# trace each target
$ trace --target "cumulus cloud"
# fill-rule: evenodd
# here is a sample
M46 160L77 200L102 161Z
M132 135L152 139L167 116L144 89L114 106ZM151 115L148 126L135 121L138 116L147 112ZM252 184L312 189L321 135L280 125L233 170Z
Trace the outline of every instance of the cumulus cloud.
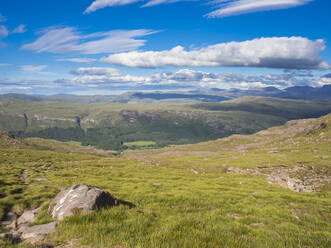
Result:
M145 44L146 40L136 39L137 38L155 33L154 31L142 29L134 30L116 30L104 32L98 32L87 35L82 34L73 27L53 27L42 31L39 38L33 42L22 46L22 50L28 50L35 51L39 53L44 52L63 54L68 53L91 54L122 52L137 49Z
M331 73L329 73L323 76L325 78L331 78Z
M110 84L137 83L145 83L149 80L145 77L142 77L122 74L120 71L114 68L100 67L83 67L70 72L72 74L77 76L73 78L68 82L76 84Z
M136 51L114 54L102 58L101 61L131 67L150 67L175 66L202 67L237 66L250 67L261 67L291 69L312 69L329 68L329 65L321 59L320 53L325 49L325 44L323 40L317 40L313 41L302 37L279 37L274 38L263 38L240 42L236 42L222 43L193 50L186 50L180 46L175 47L171 50L157 51L146 51L144 52Z
M19 34L27 32L26 31L26 25L24 24L20 24L20 25L16 27L13 31L14 34Z
M83 67L72 71L69 73L76 75L103 75L114 76L118 76L122 75L120 71L114 68L96 67L89 67L85 68Z
M206 0L202 2L207 2L214 6L217 9L206 15L207 17L216 18L220 18L229 16L245 14L255 12L283 9L291 8L307 4L315 0L210 0L208 1ZM149 7L167 3L172 3L184 1L200 1L198 0L151 0L147 1L141 0L94 0L90 6L86 9L84 13L90 13L102 8L109 7L131 4L140 1L146 2L141 7Z
M118 70L114 68L96 67L83 67L71 72L71 73L76 76L69 80L68 82L78 85L95 85L95 87L114 85L125 85L133 87L142 86L149 86L153 85L156 87L166 85L171 86L197 88L201 87L242 88L263 87L267 87L271 86L280 88L284 88L299 85L318 85L318 79L314 77L308 77L304 75L290 71L278 74L254 75L244 75L237 73L215 73L199 71L187 69L182 69L175 72L166 72L168 71L153 74L148 76L138 76L127 74L123 74Z
M91 63L96 61L96 59L90 58L64 58L62 59L57 59L57 61L66 62L81 63Z
M318 84L318 86L331 85L331 73L325 75L323 75L318 82L317 86Z
M299 6L304 5L310 2L315 1L313 0L257 0L214 0L213 3L217 4L217 9L206 15L209 17L216 18L245 14L255 12L274 10L281 9L285 9Z
M270 87L285 88L295 86L322 86L330 83L331 78L326 75L321 77L315 76L308 76L309 70L305 75L304 71L297 72L288 70L278 74L245 75L231 72L225 73L214 73L195 70L183 69L173 72L166 71L144 76L139 76L121 73L118 69L107 67L82 67L70 72L74 77L67 79L61 79L53 81L28 80L16 80L0 79L0 92L11 92L30 87L29 92L41 94L72 92L82 92L92 94L91 92L97 92L111 94L116 91L151 90L190 89L195 89L203 87L236 88L244 89L260 87ZM30 69L36 71L44 69L41 68L37 69Z

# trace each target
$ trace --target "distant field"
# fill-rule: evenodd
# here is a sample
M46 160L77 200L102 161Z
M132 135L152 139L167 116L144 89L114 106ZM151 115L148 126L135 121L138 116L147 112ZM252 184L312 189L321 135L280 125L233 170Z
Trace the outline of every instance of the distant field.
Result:
M73 145L80 146L82 145L82 143L77 141L67 141L66 143Z
M124 146L130 147L128 148L137 147L144 147L155 146L156 144L156 142L152 141L137 141L133 142L126 142L125 141Z

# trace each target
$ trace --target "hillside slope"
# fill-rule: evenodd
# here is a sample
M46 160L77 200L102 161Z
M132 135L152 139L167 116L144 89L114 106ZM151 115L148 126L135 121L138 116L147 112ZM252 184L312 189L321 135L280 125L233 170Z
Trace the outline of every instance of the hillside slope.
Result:
M98 148L114 150L124 150L128 148L125 143L144 141L157 147L163 147L169 145L195 143L224 137L234 134L250 134L269 127L283 124L291 119L318 117L331 112L331 100L305 101L255 97L246 97L235 100L219 103L185 104L155 104L143 105L133 104L101 103L87 104L52 102L35 102L7 99L0 99L0 130L10 131L21 137L37 137L67 141L75 141L80 142L84 145L91 145Z
M330 193L330 180L331 114L317 119L301 120L288 122L285 126L276 127L251 135L235 135L230 137L198 144L151 150L125 152L121 157L105 157L82 154L56 152L47 150L0 148L0 218L10 211L19 215L26 209L42 208L34 225L53 221L47 212L50 201L62 188L79 183L93 185L106 190L119 199L129 202L130 206L124 205L86 215L78 214L61 222L56 231L42 243L48 247L63 245L70 247L192 247L313 247L329 247L331 238ZM282 184L276 179L277 173L281 179L294 180L292 184ZM6 241L0 241L4 247L17 247Z

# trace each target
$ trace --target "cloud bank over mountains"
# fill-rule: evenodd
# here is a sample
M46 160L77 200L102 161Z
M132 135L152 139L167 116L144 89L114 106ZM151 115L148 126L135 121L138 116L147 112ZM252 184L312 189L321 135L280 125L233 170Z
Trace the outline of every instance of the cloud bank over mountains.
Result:
M205 15L206 17L215 18L220 18L250 13L257 12L291 8L307 4L315 0L205 0L199 2L207 3L215 8L215 10ZM194 1L200 1L198 0L136 0L94 0L84 13L91 13L100 9L108 7L120 6L127 5L139 2L143 2L142 7L150 7L162 4L168 4L177 2Z
M187 69L183 69L173 72L167 71L153 74L149 76L138 76L127 74L123 74L119 69L108 67L83 67L70 72L76 76L66 82L78 85L88 85L96 87L101 85L104 87L112 85L125 85L133 87L139 86L153 85L157 86L164 85L170 85L178 87L190 87L194 88L205 87L223 87L227 88L232 87L239 88L266 87L270 86L283 88L300 85L307 85L322 86L325 84L327 76L323 76L320 78L313 76L309 71L303 70L299 71L295 70L284 70L284 72L280 74L253 75L245 75L237 73L213 73Z
M177 46L169 50L157 51L133 51L124 53L112 54L107 57L103 57L100 61L124 66L149 68L166 66L189 67L215 67L228 66L235 67L239 66L246 67L259 67L289 69L326 69L331 67L326 62L322 60L320 54L325 48L325 43L322 39L313 41L302 37L276 37L272 38L263 38L240 42L221 43L214 45L192 50L186 50L181 46Z

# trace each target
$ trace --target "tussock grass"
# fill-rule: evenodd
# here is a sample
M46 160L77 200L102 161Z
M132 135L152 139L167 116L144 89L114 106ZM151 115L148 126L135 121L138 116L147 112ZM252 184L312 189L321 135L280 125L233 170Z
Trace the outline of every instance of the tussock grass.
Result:
M35 225L52 221L47 211L50 200L63 188L78 183L90 184L106 190L119 199L132 203L135 207L123 206L100 210L88 215L77 214L62 221L54 234L50 235L49 239L58 244L64 244L71 240L76 240L76 246L85 245L89 247L218 247L271 247L330 247L331 237L331 196L328 188L312 193L297 193L273 184L269 184L263 176L225 173L229 166L244 168L258 166L270 166L282 164L291 167L303 163L318 168L330 168L330 116L304 123L298 121L292 134L281 135L290 127L281 127L251 136L236 136L229 138L200 144L157 150L129 152L122 157L106 157L84 154L55 152L46 150L0 148L0 192L5 196L0 199L0 214L3 214L6 207L10 207L19 213L24 209L43 206ZM327 123L327 127L320 129L321 122ZM42 178L47 180L35 180ZM18 247L29 247L22 245Z

